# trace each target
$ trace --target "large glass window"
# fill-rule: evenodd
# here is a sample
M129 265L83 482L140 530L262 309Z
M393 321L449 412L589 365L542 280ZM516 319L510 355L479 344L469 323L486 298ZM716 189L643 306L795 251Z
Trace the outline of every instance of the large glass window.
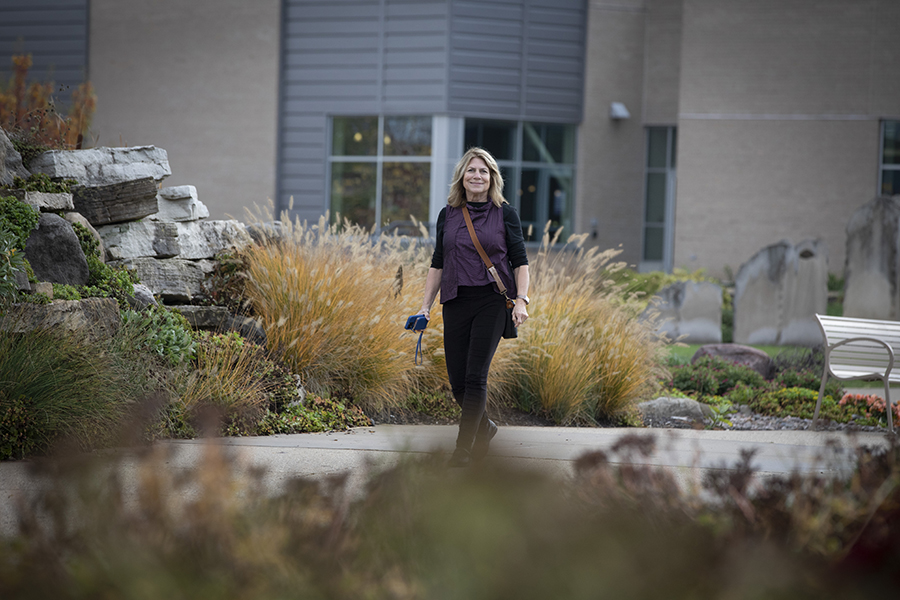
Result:
M411 227L412 217L426 224L429 220L430 177L432 144L432 117L414 116L336 116L331 119L332 141L329 162L331 177L330 207L332 221L347 219L366 228L397 230L407 234L418 234L417 229Z
M676 162L676 129L672 127L649 127L647 131L647 147L645 171L643 247L643 269L660 269L671 272L672 264L671 254L674 214L674 201Z
M479 146L485 148L496 158L505 182L504 196L518 209L526 241L539 241L549 221L551 235L561 228L566 232L572 232L572 207L574 200L575 126L571 125L528 122L516 122L467 119L465 125L465 147Z
M882 146L880 172L880 195L889 196L900 194L900 121L882 121Z

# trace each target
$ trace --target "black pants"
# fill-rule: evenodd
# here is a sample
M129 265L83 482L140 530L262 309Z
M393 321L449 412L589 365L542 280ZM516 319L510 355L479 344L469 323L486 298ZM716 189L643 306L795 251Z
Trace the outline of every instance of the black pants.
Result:
M490 365L501 338L505 323L506 311L505 298L494 290L493 285L476 287L460 286L456 298L444 303L442 311L443 318L445 359L449 380L454 397L462 409L457 446L468 449L472 444L479 424L484 414L487 396L487 382Z

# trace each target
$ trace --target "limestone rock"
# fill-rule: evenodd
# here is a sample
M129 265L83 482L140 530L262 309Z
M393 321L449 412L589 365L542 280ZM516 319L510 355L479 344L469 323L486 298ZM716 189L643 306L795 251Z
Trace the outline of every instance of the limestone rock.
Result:
M166 150L152 146L141 147L117 148L104 147L80 150L52 150L39 155L32 161L31 168L33 172L44 173L55 179L73 179L83 186L94 187L127 182L151 177L155 185L171 174Z
M242 224L232 220L179 222L145 220L99 227L98 231L104 240L111 260L118 260L147 257L160 258L170 258L175 257L191 260L212 259L220 252L227 249L241 249L253 242Z
M160 258L170 258L180 255L180 246L178 236L178 231L174 223L144 220L98 227L98 231L105 244L110 260L118 260L147 257Z
M235 220L217 220L215 221L199 221L176 223L180 248L179 258L198 260L212 258L224 250L240 250L253 243L252 239L243 224Z
M43 281L78 286L87 284L89 277L89 270L86 258L71 224L54 213L43 213L39 219L38 226L31 234L26 243L25 254L37 278Z
M96 341L111 337L118 331L120 320L118 304L113 298L91 298L79 301L56 300L47 305L28 303L14 305L0 321L0 330L15 333L22 333L38 329L59 329L73 335Z
M140 284L133 284L133 295L127 299L130 306L136 310L143 310L152 305L158 305L158 304L151 290L146 285Z
M151 290L152 294L161 298L165 304L180 303L188 303L195 298L200 298L204 296L203 284L208 275L214 271L216 261L208 260L191 261L178 258L163 259L147 258L136 258L119 261L110 261L111 265L122 266L135 271L140 281Z
M659 331L664 332L672 339L678 339L683 335L682 341L686 343L720 343L722 339L722 290L720 286L711 282L680 281L664 288L657 293L644 315L645 317L655 313Z
M704 356L717 357L732 363L746 366L751 368L767 379L771 379L774 374L774 364L771 358L764 352L755 348L738 344L709 344L700 347L695 353L691 360L692 364Z
M762 249L741 267L735 279L734 316L734 341L745 344L798 345L815 346L822 343L822 337L814 314L824 314L827 307L828 264L824 244L816 240L806 240L795 246L786 240Z
M186 305L182 306L172 306L171 309L176 310L183 315L193 328L216 332L235 331L252 342L265 346L267 342L267 337L264 330L258 321L249 317L243 317L231 314L226 307Z
M158 194L158 212L150 218L173 221L193 221L210 217L208 209L198 198L195 186L189 185L162 188Z
M259 244L264 244L282 241L286 235L284 227L280 220L266 223L254 223L247 226L247 230L251 237L253 242Z
M642 402L637 405L645 425L650 426L665 426L674 424L689 425L696 423L702 423L705 417L712 415L712 409L708 406L689 398L677 398L661 397L656 399Z
M54 297L53 284L49 282L36 282L33 287L33 292L37 294L42 294L46 296L52 300Z
M63 214L63 218L70 223L73 224L77 223L86 228L93 238L98 242L100 258L103 262L106 262L107 256L103 240L99 233L84 216L76 212L67 212Z
M854 212L845 228L847 232L843 316L884 320L900 320L900 250L900 194L892 197L877 197Z
M73 189L73 201L75 210L85 216L94 226L137 220L156 213L158 209L156 198L157 189L153 179L147 178L90 187L78 186Z
M72 193L47 193L43 192L27 191L20 189L2 190L2 195L11 195L31 206L35 209L41 212L70 211L74 210L73 197Z
M23 165L21 156L16 150L5 131L0 128L0 185L12 185L14 177L19 177L26 179L31 175Z

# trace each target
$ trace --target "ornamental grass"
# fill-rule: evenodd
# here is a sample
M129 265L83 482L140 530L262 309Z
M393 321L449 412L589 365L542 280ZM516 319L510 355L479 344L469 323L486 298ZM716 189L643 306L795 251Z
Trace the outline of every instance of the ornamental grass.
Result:
M257 315L263 320L270 348L277 350L309 391L351 398L366 410L383 411L400 405L411 392L419 388L439 389L446 376L442 353L442 323L440 311L434 311L423 341L423 366L413 364L417 336L403 329L407 316L419 311L432 247L421 238L379 235L347 222L329 223L326 215L313 225L283 219L281 235L248 250L247 294Z
M613 261L620 251L585 248L586 235L571 236L562 246L545 230L540 251L530 262L530 296L535 300L529 307L530 318L519 330L519 338L513 342L501 341L492 371L495 399L531 411L541 410L560 423L580 423L618 419L631 413L636 402L653 392L663 372L664 340L656 333L651 320L639 320L640 304L608 278L625 265Z
M413 365L416 336L402 329L406 318L419 310L432 249L423 226L421 237L377 235L345 221L331 225L325 216L313 225L282 219L282 233L248 250L248 296L257 314L263 319L270 343L312 391L352 398L366 409L380 410L403 405L412 392L438 390L446 386L440 306L436 303L423 340L423 365ZM587 236L572 236L566 244L559 244L545 231L541 249L531 261L530 318L519 330L518 340L502 340L492 365L489 388L492 402L548 415L560 423L585 423L618 418L631 412L635 402L650 394L661 375L663 341L657 336L651 322L639 319L640 305L607 278L624 264L612 262L618 251L584 248ZM258 211L253 220L265 223L265 211Z

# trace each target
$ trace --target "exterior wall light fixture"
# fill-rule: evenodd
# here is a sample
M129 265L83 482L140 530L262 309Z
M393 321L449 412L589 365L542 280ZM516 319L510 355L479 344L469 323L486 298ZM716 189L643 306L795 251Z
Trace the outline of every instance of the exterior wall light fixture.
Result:
M630 113L624 103L618 102L612 102L610 106L610 118L613 120L625 120L630 118Z

